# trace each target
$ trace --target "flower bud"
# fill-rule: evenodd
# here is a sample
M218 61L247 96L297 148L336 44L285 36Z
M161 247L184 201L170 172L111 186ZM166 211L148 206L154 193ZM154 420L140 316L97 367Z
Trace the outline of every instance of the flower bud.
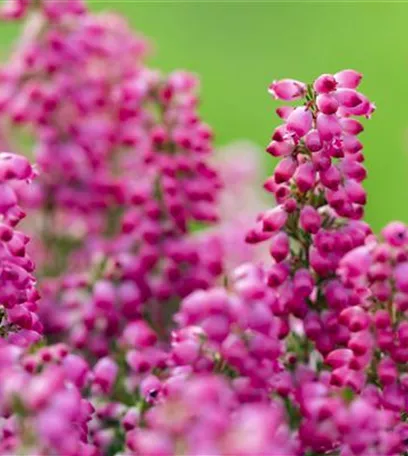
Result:
M364 100L362 96L357 92L354 90L345 88L343 89L338 89L336 92L336 98L341 106L343 106L347 108L355 108L361 104L362 104Z
M105 394L109 394L112 389L118 373L118 367L115 361L108 357L106 357L99 360L96 364L93 370L94 377L93 384L97 386L100 391Z
M314 187L316 179L316 174L313 163L309 162L305 162L298 167L295 174L294 179L300 191L304 193L310 190Z
M317 210L313 206L307 205L301 209L299 221L302 229L307 232L315 234L320 229L321 225L321 217Z
M393 360L387 358L383 358L379 363L377 367L377 372L379 379L384 386L394 384L398 377L398 373L397 368Z
M314 285L314 281L312 276L310 272L306 269L300 269L296 271L296 272L293 278L293 283L295 294L304 297L309 297L313 291Z
M293 151L294 147L292 143L287 141L278 142L278 141L273 140L267 147L266 151L272 155L272 156L277 157L286 156L290 155Z
M337 100L334 96L329 94L324 93L319 95L318 95L316 100L316 104L320 112L329 115L336 113L337 110L339 106L339 104Z
M341 312L339 318L339 322L343 324L348 327L351 332L356 332L364 330L369 326L370 319L365 310L358 306L353 306L345 309Z
M345 133L346 133L350 135L357 135L363 131L364 129L363 125L358 121L357 120L352 118L346 117L347 118L342 118L339 120L341 127Z
M340 136L341 132L341 128L340 124L336 115L329 115L321 113L318 113L317 118L317 129L322 140L325 141L330 141L335 137Z
M323 74L316 79L313 86L315 90L318 94L327 93L334 91L336 89L337 83L333 75L329 74Z
M306 85L299 81L291 79L284 79L282 80L275 80L269 87L268 91L277 99L288 101L292 101L301 98L305 95L306 89Z
M263 230L267 232L272 232L280 230L285 224L287 220L287 214L285 210L284 210L282 206L276 206L276 207L265 212L262 217L263 226Z
M287 120L287 127L288 131L294 132L297 136L302 137L311 129L313 120L312 113L304 107L299 107L294 110L289 116Z
M341 174L337 166L335 165L331 165L328 169L320 171L320 178L323 185L328 188L332 190L336 190L338 187L341 181Z
M270 251L271 256L276 260L274 261L280 262L284 260L287 256L289 252L289 239L286 233L282 232L278 232L271 240Z
M343 88L355 89L360 83L362 78L362 74L354 70L343 70L335 74L334 77L337 83L338 87Z
M408 262L404 262L397 265L394 271L394 275L396 286L398 290L404 293L408 293Z
M336 349L328 354L325 359L326 364L327 364L334 369L345 366L348 366L350 362L354 357L354 353L349 349Z
M308 149L312 152L316 152L322 149L322 142L318 131L313 129L306 134L305 139L305 143Z
M372 259L369 249L365 246L361 246L348 252L340 261L339 270L340 274L348 278L353 278L360 277L368 272Z
M404 223L396 221L397 222L390 222L382 231L382 235L387 243L394 247L399 247L403 245L407 242L408 238L408 228Z
M140 349L148 347L153 345L157 342L157 337L153 330L152 330L144 320L140 320L129 323L125 328L123 332L123 339L129 346Z
M293 175L296 170L297 166L297 162L294 158L290 156L291 157L286 157L281 160L276 167L274 172L274 176L276 183L281 184L279 183L287 182Z

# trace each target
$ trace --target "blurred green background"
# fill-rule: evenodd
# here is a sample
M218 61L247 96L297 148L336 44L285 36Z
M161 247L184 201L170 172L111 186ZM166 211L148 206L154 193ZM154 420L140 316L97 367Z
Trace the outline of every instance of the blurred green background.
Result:
M407 194L408 158L408 87L407 80L408 58L408 3L340 2L332 3L310 2L259 2L255 1L239 2L195 2L119 0L103 1L94 0L89 3L94 10L112 10L126 15L133 26L151 39L156 51L150 63L165 70L180 68L196 71L202 78L202 114L215 129L218 145L223 145L233 140L246 138L263 147L268 141L271 132L278 122L273 110L277 106L265 89L274 78L288 77L309 81L323 72L335 72L344 68L354 68L365 73L361 91L375 101L378 110L370 121L365 122L366 131L363 135L369 178L366 185L369 195L367 218L377 231L383 224L392 219L408 220ZM15 25L0 24L0 57L4 59L17 32ZM265 152L262 156L266 174L272 169L273 160Z

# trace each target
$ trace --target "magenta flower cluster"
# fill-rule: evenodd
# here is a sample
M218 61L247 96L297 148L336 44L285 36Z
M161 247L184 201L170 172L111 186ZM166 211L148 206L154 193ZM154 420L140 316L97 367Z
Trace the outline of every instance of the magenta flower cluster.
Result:
M198 78L182 70L165 75L145 63L151 47L118 16L91 13L80 0L7 0L1 10L1 19L26 21L12 57L0 69L0 231L0 455L125 456L221 455L226 456L395 456L408 454L408 226L392 221L377 237L363 220L366 195L363 185L366 175L362 142L363 120L374 114L374 104L358 90L363 75L351 69L319 76L311 85L292 79L275 80L268 89L273 98L290 103L276 109L282 124L274 130L266 152L279 159L272 176L267 179L263 188L276 199L276 206L266 209L254 199L249 162L216 164L212 130L199 116ZM255 207L259 208L259 215L245 226ZM264 256L252 244L264 249Z
M36 173L26 158L8 153L2 152L0 156L0 212L1 216L0 229L1 254L0 273L0 297L1 301L0 322L0 332L3 337L8 336L11 341L25 345L38 340L43 328L37 313L37 303L39 296L36 286L36 280L33 274L34 268L34 263L27 252L27 244L30 238L16 229L17 225L26 216L19 205L19 191L20 185L30 181Z

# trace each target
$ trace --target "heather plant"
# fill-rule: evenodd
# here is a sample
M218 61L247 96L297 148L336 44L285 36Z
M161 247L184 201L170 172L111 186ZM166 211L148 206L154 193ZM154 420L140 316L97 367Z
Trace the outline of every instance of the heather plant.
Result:
M46 333L69 332L65 336L76 346L88 345L91 352L97 356L108 355L110 340L119 334L127 320L137 318L144 310L162 336L163 304L182 298L196 288L210 286L221 273L222 261L216 250L222 250L214 237L192 236L192 224L213 224L218 218L216 204L221 183L216 171L208 163L207 157L212 151L210 128L201 121L197 113L196 78L184 72L175 72L168 77L146 67L142 60L148 47L145 41L131 32L121 18L109 15L94 15L68 2L40 2L33 10L27 25L26 36L2 72L4 95L2 117L5 138L12 144L22 128L29 131L34 142L33 153L41 172L35 189L27 188L26 201L38 211L39 234L35 247L41 275L50 279L41 281L46 292L41 312Z
M6 151L0 154L0 296L0 454L163 456L178 455L297 456L391 456L408 454L408 319L408 226L392 221L377 237L363 220L366 200L362 118L370 118L376 107L358 89L363 75L351 69L322 75L309 84L289 78L272 82L268 90L275 99L289 103L275 110L283 123L274 130L266 151L279 161L264 187L273 207L269 208L253 188L253 179L258 179L253 149L249 145L232 144L224 161L215 159L212 130L199 116L198 79L182 70L166 75L148 66L149 44L117 16L92 14L80 0L12 0L5 3L1 15L4 20L25 20L22 36L8 62L0 70L0 140Z

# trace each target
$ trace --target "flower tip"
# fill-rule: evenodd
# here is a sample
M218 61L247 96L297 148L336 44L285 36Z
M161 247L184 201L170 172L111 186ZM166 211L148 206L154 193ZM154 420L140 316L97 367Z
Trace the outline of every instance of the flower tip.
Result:
M370 119L372 115L376 110L377 108L375 103L370 103L369 106L368 110L365 116L368 119Z
M275 80L270 84L268 88L268 92L276 99L287 101L291 101L296 100L301 98L305 95L307 86L302 82L296 80L290 79L283 79L281 80Z
M350 69L346 69L338 72L333 76L337 82L338 86L342 88L346 88L355 89L360 83L363 77L363 74L355 70Z

